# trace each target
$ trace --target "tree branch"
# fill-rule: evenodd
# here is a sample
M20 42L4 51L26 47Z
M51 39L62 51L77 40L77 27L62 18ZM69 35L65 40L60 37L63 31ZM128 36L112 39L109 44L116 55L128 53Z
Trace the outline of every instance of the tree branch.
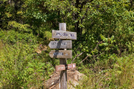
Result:
M81 52L83 53L77 54L77 56L72 60L72 64L73 63L75 59L83 54L85 52Z
M131 5L130 6L129 11L133 6L133 0L130 0Z

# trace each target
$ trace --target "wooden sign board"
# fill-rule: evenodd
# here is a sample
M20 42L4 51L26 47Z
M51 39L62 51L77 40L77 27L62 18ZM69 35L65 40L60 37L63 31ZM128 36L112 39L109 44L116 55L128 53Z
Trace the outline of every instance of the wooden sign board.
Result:
M62 31L56 30L52 30L52 38L63 39L67 39L76 40L77 39L77 35L76 32L72 32Z
M72 40L61 40L59 41L52 41L49 43L49 47L52 49L56 49L55 48L59 49L63 49L72 48Z
M67 68L68 70L71 69L75 69L76 67L76 63L72 63L74 64L68 64Z
M72 50L51 50L49 54L50 57L53 58L72 58Z
M56 72L61 71L66 69L65 65L57 65L59 66L55 66L55 68ZM76 63L72 63L74 64L68 64L67 67L68 70L75 69L76 67Z
M55 66L55 68L56 72L61 71L66 69L65 66L66 65L57 65L59 66Z

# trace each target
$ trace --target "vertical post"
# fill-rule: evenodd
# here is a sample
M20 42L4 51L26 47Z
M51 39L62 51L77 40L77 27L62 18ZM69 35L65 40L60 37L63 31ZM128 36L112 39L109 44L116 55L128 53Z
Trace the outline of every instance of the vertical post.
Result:
M59 82L60 86L59 84L60 89L67 89L67 69L62 71L61 70L60 79L60 84ZM62 31L66 31L66 23L59 23L59 30ZM67 65L66 60L66 58L62 58L61 60L60 58L60 64L64 64L66 66ZM64 50L66 50L65 48Z

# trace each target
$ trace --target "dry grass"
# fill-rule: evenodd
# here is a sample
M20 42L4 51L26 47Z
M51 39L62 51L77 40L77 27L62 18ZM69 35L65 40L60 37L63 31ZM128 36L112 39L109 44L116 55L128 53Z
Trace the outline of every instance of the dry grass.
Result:
M113 64L113 68L110 68L110 67L104 70L99 69L97 70L102 70L97 72L96 73L94 72L92 73L88 71L87 70L87 69L83 71L87 71L86 75L87 74L88 78L85 78L81 83L76 89L134 89L134 54L132 54L124 57L122 57L118 58L117 56L116 61L117 59L116 63ZM100 68L99 66L98 68Z

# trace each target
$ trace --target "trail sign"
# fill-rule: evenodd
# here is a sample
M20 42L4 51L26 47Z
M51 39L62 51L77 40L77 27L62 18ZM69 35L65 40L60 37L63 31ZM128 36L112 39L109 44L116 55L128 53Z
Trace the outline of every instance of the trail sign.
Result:
M77 38L77 34L76 32L72 32L66 31L66 23L59 23L59 30L52 30L52 38L55 38L60 40L58 41L52 41L49 43L49 47L52 49L65 49L63 50L51 50L51 52L49 54L50 57L53 58L60 58L60 65L55 67L56 71L61 71L60 75L59 84L59 88L62 89L67 89L67 69L74 69L76 66L76 64L68 64L67 66L67 61L66 63L67 58L72 58L72 50L67 50L68 48L72 48L72 41L70 40L76 40ZM63 40L65 39L71 39L69 40Z
M74 64L68 64L67 69L75 69L76 67L76 63L72 63Z
M76 32L70 32L66 31L52 30L52 38L63 39L67 39L76 40L77 39L77 35Z
M61 71L66 69L65 66L66 65L57 65L59 66L55 66L55 68L56 72Z
M63 49L72 48L72 40L60 40L58 41L52 41L49 43L49 47L52 49L56 49L55 48L59 49Z
M76 63L71 63L73 64L68 64L67 66L62 64L57 66L55 66L55 68L56 72L66 70L66 68L69 70L77 68L76 67Z
M72 58L72 50L51 50L51 52L49 54L50 57L53 58Z

